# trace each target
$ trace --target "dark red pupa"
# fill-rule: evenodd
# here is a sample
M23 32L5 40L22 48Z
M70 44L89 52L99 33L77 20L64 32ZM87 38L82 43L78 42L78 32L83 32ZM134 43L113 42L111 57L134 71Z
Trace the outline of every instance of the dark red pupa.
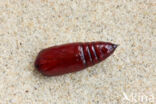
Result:
M37 57L36 61L35 62L35 67L43 74L47 76L52 76L61 75L67 73L75 72L81 70L98 63L105 59L113 53L117 46L118 45L107 42L104 42L98 41L100 42L86 42L84 43L80 42L76 43L72 43L61 45L55 46L45 49L42 50Z

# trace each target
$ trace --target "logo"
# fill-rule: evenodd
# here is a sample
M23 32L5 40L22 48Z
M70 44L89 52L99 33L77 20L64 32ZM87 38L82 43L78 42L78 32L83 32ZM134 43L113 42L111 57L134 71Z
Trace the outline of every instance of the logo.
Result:
M127 102L140 103L154 103L155 102L155 98L154 94L150 94L138 93L132 93L128 94L125 92L123 92L123 97L122 102Z

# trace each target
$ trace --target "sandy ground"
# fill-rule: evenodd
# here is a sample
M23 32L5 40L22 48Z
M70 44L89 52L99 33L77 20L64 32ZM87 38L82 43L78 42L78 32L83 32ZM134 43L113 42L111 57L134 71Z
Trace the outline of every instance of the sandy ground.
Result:
M0 0L0 104L135 104L156 104L156 4L155 0ZM112 56L103 62L80 72L65 75L57 77L45 77L35 70L34 65L34 61L39 51L47 47L60 44L72 42L87 42L89 41L106 41L118 44L120 45Z

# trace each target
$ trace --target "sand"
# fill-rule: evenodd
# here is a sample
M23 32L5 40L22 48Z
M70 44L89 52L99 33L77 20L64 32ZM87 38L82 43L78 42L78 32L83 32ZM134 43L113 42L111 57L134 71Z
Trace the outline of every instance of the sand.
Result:
M156 4L155 0L0 0L0 104L135 104L156 104ZM114 53L113 55L101 63L87 69L79 72L56 77L45 77L34 69L34 61L39 51L45 48L56 45L73 42L90 42L92 41L105 41L115 43L120 45Z

